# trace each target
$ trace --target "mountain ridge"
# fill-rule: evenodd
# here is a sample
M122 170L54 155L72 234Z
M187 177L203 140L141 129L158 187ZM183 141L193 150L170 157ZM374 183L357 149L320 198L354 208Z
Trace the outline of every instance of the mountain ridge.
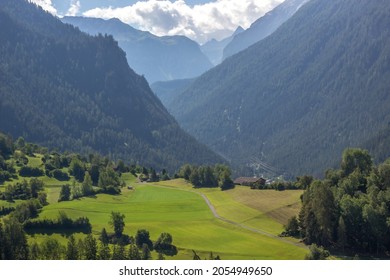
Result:
M184 163L225 162L201 143L182 131L177 123L153 93L144 77L138 75L128 66L125 54L111 36L106 35L90 36L69 25L64 24L38 7L23 0L0 0L1 25L0 58L0 129L16 137L23 136L26 140L51 148L56 148L62 151L69 150L86 154L98 152L113 159L122 159L128 162L174 171Z
M260 41L271 34L286 21L302 6L310 0L286 0L264 15L251 24L249 28L233 37L231 41L225 47L223 51L223 60L230 56L235 54L245 49L251 45L255 43Z
M126 53L127 60L129 64L137 73L145 76L149 83L168 80L191 78L198 76L212 67L211 63L208 59L202 52L199 45L194 41L184 36L163 36L159 37L149 32L138 30L126 24L115 18L106 20L98 18L76 17L65 17L61 19L64 23L72 24L88 34L95 35L100 33L112 35L118 41L119 45Z
M242 164L256 164L257 159L293 176L308 173L319 175L325 167L335 165L334 159L348 146L361 146L365 141L385 128L390 120L390 100L386 94L390 79L388 70L390 54L387 23L390 10L382 0L370 1L336 1L329 3L323 0L311 0L270 36L229 58L194 81L191 86L174 101L169 109L186 130L232 161Z

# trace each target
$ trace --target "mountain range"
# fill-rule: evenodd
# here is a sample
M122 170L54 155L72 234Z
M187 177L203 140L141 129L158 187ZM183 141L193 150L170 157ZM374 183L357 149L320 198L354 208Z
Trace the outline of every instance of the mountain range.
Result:
M307 174L322 175L322 170L338 164L338 156L346 147L379 145L388 138L390 118L390 31L390 7L385 0L366 1L362 0L311 0L303 6L271 35L241 52L228 58L221 64L199 77L171 103L170 111L187 131L235 164L248 165L262 172L292 176ZM381 157L390 157L390 148L381 145Z
M98 152L111 158L159 169L164 168L173 172L183 164L191 162L198 164L224 162L221 158L182 130L151 90L145 78L136 74L128 65L125 52L119 48L118 43L109 35L90 36L50 15L39 7L24 0L0 0L0 130L9 134L16 138L22 136L28 141L63 151L79 152L85 155Z
M272 10L261 17L253 23L252 23L250 27L244 31L239 33L232 37L229 43L224 47L223 52L223 59L235 54L260 41L271 34L293 15L298 11L300 7L310 0L286 0L277 6Z
M235 36L245 31L244 30L241 26L239 26L232 35L224 39L220 40L213 39L207 42L200 47L202 51L209 59L214 65L217 65L222 62L223 58L223 54L225 47L231 43Z
M165 36L159 37L154 35L149 32L138 30L126 24L115 18L106 20L96 18L76 17L63 17L61 20L65 23L71 24L81 29L80 30L92 35L105 34L112 35L119 45L126 53L127 60L130 66L137 73L145 76L149 83L160 81L191 78L196 77L202 74L213 66L209 60L202 52L199 45L195 42L184 36Z

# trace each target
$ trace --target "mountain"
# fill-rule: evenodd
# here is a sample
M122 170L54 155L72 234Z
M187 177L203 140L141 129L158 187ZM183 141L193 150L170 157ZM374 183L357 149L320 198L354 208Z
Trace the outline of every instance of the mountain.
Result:
M239 26L232 35L226 38L219 41L215 39L213 39L207 42L200 47L202 51L209 59L214 65L217 65L222 62L223 54L223 52L226 46L232 41L235 36L245 31L244 30L241 26Z
M235 163L243 165L248 164L259 169L279 174L285 172L292 176L306 173L322 175L322 170L337 165L337 157L347 147L360 147L375 142L375 138L388 128L390 123L390 7L385 0L365 1L361 0L311 0L274 33L256 44L226 60L194 81L189 88L173 101L170 110L184 129ZM384 147L382 157L390 157L390 147Z
M149 82L183 79L196 77L202 74L213 66L206 56L202 52L199 45L195 42L184 36L167 36L159 37L147 32L138 30L116 19L102 20L104 19L77 17L63 17L62 21L76 26L85 32L92 35L105 34L113 35L114 39L118 41L119 45L126 53L127 60L130 66L138 73L144 75Z
M151 89L160 100L165 107L169 108L172 106L171 104L182 92L186 90L195 79L195 78L191 79L184 79L180 80L164 81L156 82L150 85Z
M29 141L62 151L66 150L86 154L96 152L109 156L113 159L122 159L130 163L137 163L159 169L165 168L173 172L184 163L191 162L199 164L221 162L221 158L187 134L183 132L175 120L167 111L151 90L145 78L136 74L127 64L125 54L111 36L90 36L69 25L63 23L33 4L23 0L0 0L0 130L10 134L15 138L21 136Z
M235 54L245 49L251 45L263 39L271 34L287 20L294 14L298 11L300 7L310 0L287 0L282 3L266 14L262 17L257 20L246 30L242 32L233 38L232 38L231 42L227 44L223 51L223 59Z

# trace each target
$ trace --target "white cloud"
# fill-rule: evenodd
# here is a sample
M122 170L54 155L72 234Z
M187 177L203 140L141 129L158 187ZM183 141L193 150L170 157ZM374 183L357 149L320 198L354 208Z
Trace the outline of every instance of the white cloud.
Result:
M40 6L45 10L54 15L57 15L57 11L54 7L51 0L28 0L28 1L36 4Z
M80 1L78 0L71 0L70 7L67 12L66 15L67 16L75 16L79 13L81 5L80 6Z
M166 35L185 35L201 43L214 38L221 39L231 34L239 25L245 28L249 28L250 24L280 3L284 2L284 0L218 0L204 4L192 6L187 5L184 0L177 0L173 2L166 0L149 0L145 1L140 1L130 6L119 8L107 7L101 8L97 8L84 12L83 15L88 17L109 18L117 18L137 28L149 31L159 36Z

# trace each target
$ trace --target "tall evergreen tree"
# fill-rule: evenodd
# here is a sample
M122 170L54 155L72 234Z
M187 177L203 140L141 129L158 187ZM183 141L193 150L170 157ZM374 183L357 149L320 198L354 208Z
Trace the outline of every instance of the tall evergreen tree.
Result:
M69 260L78 260L79 258L79 252L78 247L76 243L76 239L75 239L74 235L71 235L68 239L67 247L66 252L66 259Z
M84 242L84 251L86 260L96 260L97 258L97 242L95 238L90 234L88 234L85 238L83 244Z
M82 192L84 196L88 196L93 194L94 192L92 185L93 184L92 181L91 177L88 171L85 172L84 180L82 184Z
M111 252L108 244L101 241L99 246L98 253L98 259L101 260L110 260L111 258Z
M116 236L118 237L122 236L122 235L125 225L124 218L125 220L125 215L118 212L111 212L110 220L109 223L113 228Z

